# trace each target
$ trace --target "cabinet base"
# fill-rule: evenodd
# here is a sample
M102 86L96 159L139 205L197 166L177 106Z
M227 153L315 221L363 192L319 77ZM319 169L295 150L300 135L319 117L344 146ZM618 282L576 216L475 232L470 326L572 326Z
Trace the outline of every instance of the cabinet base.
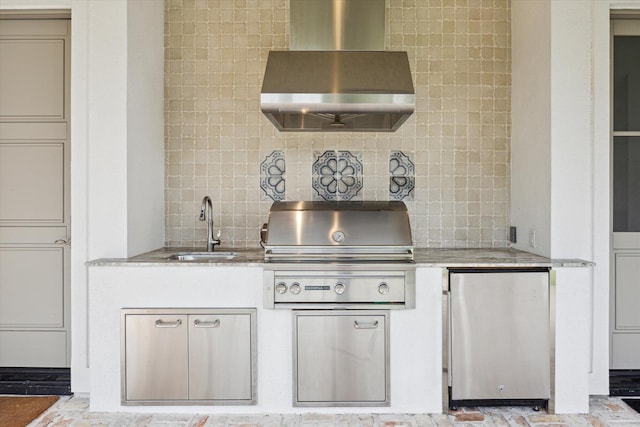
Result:
M463 399L455 400L451 399L451 387L449 387L449 391L448 408L455 411L460 407L496 406L529 406L536 411L543 409L548 410L549 399Z

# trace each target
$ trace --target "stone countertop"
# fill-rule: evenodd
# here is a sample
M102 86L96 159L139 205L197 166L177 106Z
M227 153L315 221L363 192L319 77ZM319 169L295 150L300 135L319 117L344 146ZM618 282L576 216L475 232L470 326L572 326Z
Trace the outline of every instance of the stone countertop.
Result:
M591 262L578 259L552 259L531 253L510 248L421 248L415 250L414 257L416 265L430 267L445 267L449 268L456 267L468 268L509 267L585 267L595 265Z
M416 248L414 252L414 259L417 267L442 267L491 268L514 267L582 267L593 266L592 262L576 259L553 259L510 248ZM181 252L203 252L203 248L162 248L129 258L106 258L94 260L87 263L88 266L153 266L157 267L172 266L188 267L201 266L223 266L232 267L236 266L259 267L264 266L264 253L261 248L249 249L222 249L217 252L233 252L237 255L232 259L218 259L202 261L182 261L167 259L170 255Z
M222 252L231 252L235 253L235 257L231 259L221 259L190 261L182 261L169 259L167 258L176 253L206 252L206 248L182 247L166 247L158 249L129 258L104 258L91 261L86 264L89 266L179 266L185 267L204 266L244 266L261 267L264 262L264 252L262 248L250 249L240 249L230 248L218 249L213 253Z

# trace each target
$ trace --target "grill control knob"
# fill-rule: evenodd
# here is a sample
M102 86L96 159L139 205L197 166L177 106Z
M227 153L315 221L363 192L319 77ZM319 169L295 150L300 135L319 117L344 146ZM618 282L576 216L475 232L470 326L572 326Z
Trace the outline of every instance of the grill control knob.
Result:
M383 282L379 284L378 288L378 292L383 295L387 294L389 291L389 286L384 282Z
M340 283L338 283L334 286L334 290L336 294L340 295L344 293L345 289L345 288L344 284Z
M293 283L290 287L290 292L295 295L299 294L301 290L301 288L299 284L297 283Z
M287 287L285 283L283 282L281 282L276 285L275 289L278 294L283 294L287 291Z

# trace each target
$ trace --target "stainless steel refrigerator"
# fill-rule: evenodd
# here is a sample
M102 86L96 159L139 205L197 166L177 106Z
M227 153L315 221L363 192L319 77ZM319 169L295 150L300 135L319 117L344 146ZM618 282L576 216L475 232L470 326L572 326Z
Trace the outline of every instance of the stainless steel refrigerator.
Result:
M450 347L450 402L476 400L493 401L507 399L546 400L550 399L550 328L549 305L549 274L548 270L466 269L449 271Z

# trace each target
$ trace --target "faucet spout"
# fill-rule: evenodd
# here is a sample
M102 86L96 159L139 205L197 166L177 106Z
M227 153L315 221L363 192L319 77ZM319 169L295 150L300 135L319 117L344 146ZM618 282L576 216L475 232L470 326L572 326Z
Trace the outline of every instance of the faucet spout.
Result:
M199 217L199 221L207 221L207 251L210 252L214 250L214 246L220 244L220 231L215 238L213 232L213 211L212 202L209 196L205 196L202 201Z

